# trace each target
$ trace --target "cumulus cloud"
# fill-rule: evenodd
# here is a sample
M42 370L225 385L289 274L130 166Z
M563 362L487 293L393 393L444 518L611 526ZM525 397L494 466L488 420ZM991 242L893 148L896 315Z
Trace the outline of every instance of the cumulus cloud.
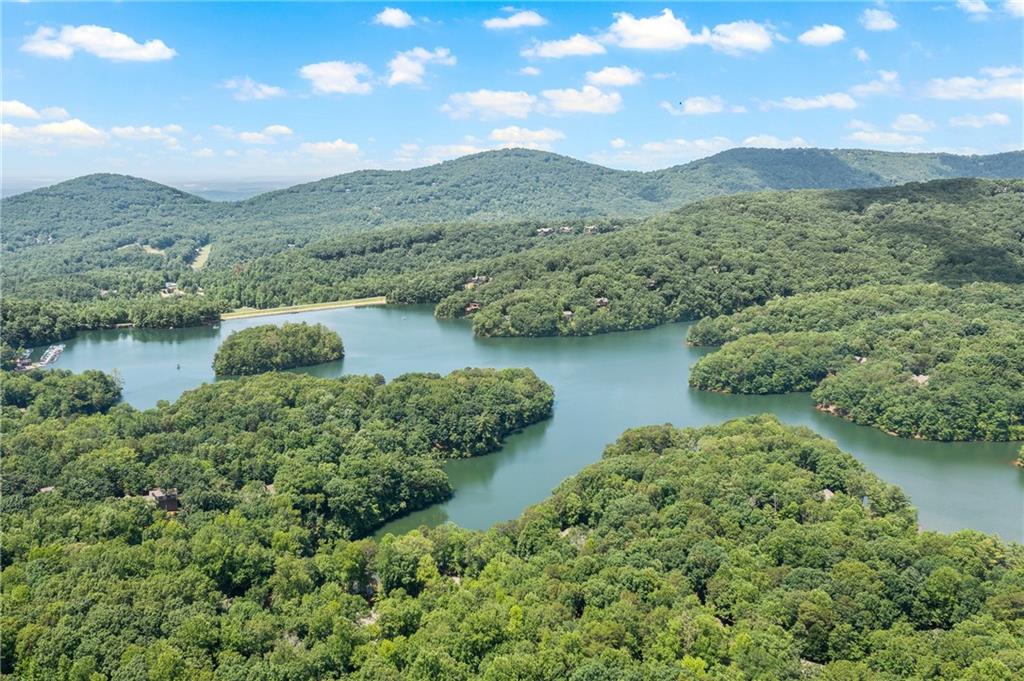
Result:
M299 150L302 153L314 156L323 157L353 156L358 154L360 150L359 145L339 138L332 141L300 143Z
M286 93L283 88L263 83L258 82L247 76L245 77L236 77L224 81L223 87L233 91L233 97L239 101L262 100L282 96Z
M635 85L641 82L644 75L641 71L625 66L620 66L616 67L606 67L598 71L588 71L586 74L587 83L597 86L616 87L621 87Z
M535 11L529 10L524 11L517 11L505 17L497 17L488 19L483 22L484 27L491 30L504 30L528 27L537 27L546 25L548 23L545 18Z
M716 50L732 54L738 54L744 51L763 51L772 46L772 35L764 25L751 21L740 21L717 25L710 29L704 27L697 33L692 32L682 19L676 18L671 9L665 8L660 15L639 18L627 12L615 13L615 20L608 30L607 40L624 48L648 50L679 50L693 44L706 45Z
M541 74L541 70L539 68L532 66L525 66L519 70L519 75L530 76L538 76Z
M749 147L766 148L790 148L807 147L808 143L801 137L797 136L787 139L779 138L772 135L761 134L748 137L743 140L743 146Z
M860 18L861 23L867 30L874 31L890 31L896 29L899 25L891 13L883 9L869 8L863 11Z
M614 138L609 141L609 145L615 149L621 149L627 146L626 140L622 138Z
M991 8L987 4L984 0L957 0L957 6L971 17L975 19L984 17L992 12Z
M1021 67L1012 66L981 69L985 77L964 76L947 78L936 78L929 81L925 89L925 95L931 98L949 100L1019 99L1024 98L1024 80L1021 76Z
M910 113L912 114L902 114L897 117L891 125L893 130L904 132L925 132L933 129L935 126L934 122L925 119L919 115Z
M724 101L721 97L717 96L707 97L697 96L688 98L681 103L679 107L673 106L670 102L664 101L660 103L660 107L673 115L703 115L717 113L721 112L725 110L725 105Z
M198 149L192 152L192 155L199 158L212 158L215 154L214 150L208 147Z
M573 56L589 56L606 53L605 47L594 38L580 34L576 34L567 39L537 42L520 51L523 57L555 59Z
M47 107L39 111L18 100L5 100L0 102L0 117L5 118L23 118L37 120L41 119L54 120L63 120L69 118L68 112L63 107Z
M980 128L991 126L1002 126L1010 124L1010 119L1007 115L996 112L984 115L967 114L962 116L950 117L949 122L950 126L955 127Z
M694 139L678 138L648 142L636 147L631 147L624 142L618 147L613 139L612 147L615 151L594 153L591 157L596 162L616 167L644 170L667 167L710 155L734 146L733 141L723 135L709 138L698 138Z
M865 63L869 61L870 57L867 51L859 47L855 48L853 52L856 59L860 62Z
M591 85L587 85L578 90L570 88L545 90L541 93L551 110L558 113L582 113L609 114L617 112L621 108L622 102L621 94L614 92L605 92Z
M442 107L443 111L453 118L466 118L474 115L482 119L490 119L502 117L521 118L526 118L534 108L537 102L537 98L529 93L521 91L501 91L483 89L471 92L453 93Z
M311 82L315 93L322 94L340 93L345 94L369 94L372 90L372 86L365 79L369 77L371 73L370 69L364 63L337 61L330 61L304 65L299 72L301 77Z
M22 141L33 144L58 144L64 146L94 146L104 144L108 139L107 133L90 125L79 119L75 118L57 122L52 122L26 127L18 127L6 122L2 124L2 136L4 143Z
M422 84L427 64L435 64L451 66L456 64L456 59L447 48L438 47L431 51L421 47L416 47L411 50L400 52L389 62L389 72L388 85L408 84L417 85Z
M769 102L766 108L781 108L793 110L808 110L830 108L845 110L856 108L856 102L848 93L837 92L807 98L797 97L786 97L779 101Z
M402 9L387 7L376 15L372 21L376 24L396 28L407 28L412 26L416 23L412 16Z
M237 133L237 139L248 144L272 144L276 143L278 137L291 136L293 132L289 127L278 124L267 126L260 131L244 132Z
M850 88L850 92L857 97L864 97L876 95L889 95L896 94L902 91L902 85L897 71L881 70L878 73L878 78L863 84L856 85Z
M798 38L799 42L806 45L819 47L829 45L843 40L845 36L845 32L843 28L830 24L823 24L814 27L801 34Z
M1018 17L1024 17L1024 0L1007 0L1004 4L1004 8L1008 14Z
M925 141L923 137L915 135L909 135L897 132L866 130L862 130L852 133L848 139L876 146L909 146L919 144Z
M490 140L500 143L504 146L550 150L551 143L566 138L563 132L549 128L545 128L533 130L517 126L509 126L509 127L493 129L489 136Z
M178 145L175 136L183 133L183 129L180 125L170 124L162 126L115 126L110 129L110 133L115 137L131 141L158 140L168 142L173 146Z
M931 125L918 117L909 118L905 115L897 118L890 127L894 129L890 131L879 131L870 123L855 119L850 122L849 127L855 131L846 138L853 141L875 146L909 147L923 143L925 139L919 135L906 134L904 130L912 128L914 124L923 125ZM909 127L902 131L897 127L902 123L910 123Z
M100 58L116 61L159 61L173 58L177 53L160 39L154 39L141 43L126 35L101 26L93 25L70 26L65 24L59 31L50 27L40 27L22 43L21 50L39 57L69 59L79 50L89 53Z

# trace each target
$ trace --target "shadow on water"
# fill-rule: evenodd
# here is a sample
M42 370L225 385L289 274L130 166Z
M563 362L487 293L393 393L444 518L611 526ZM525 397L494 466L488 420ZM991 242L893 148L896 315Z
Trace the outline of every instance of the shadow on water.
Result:
M647 330L581 338L481 339L473 337L465 321L438 322L427 305L336 310L226 322L215 328L162 331L106 331L86 333L68 343L58 368L118 370L125 382L125 400L143 409L214 379L211 362L219 343L232 331L257 324L302 321L323 323L342 334L347 354L343 360L301 370L321 377L379 373L389 380L408 371L445 373L468 366L529 367L556 389L554 418L510 436L501 452L445 464L456 494L449 500L392 522L382 532L451 521L468 528L482 529L517 516L525 507L542 501L562 480L600 458L603 449L627 428L668 422L680 426L702 426L749 414L772 412L783 422L805 426L834 441L885 480L902 486L918 509L923 527L947 531L969 527L1024 541L1024 472L1011 467L1019 443L941 443L903 440L815 411L809 395L735 396L694 391L687 387L689 367L712 348L689 348L684 343L689 324L674 324Z

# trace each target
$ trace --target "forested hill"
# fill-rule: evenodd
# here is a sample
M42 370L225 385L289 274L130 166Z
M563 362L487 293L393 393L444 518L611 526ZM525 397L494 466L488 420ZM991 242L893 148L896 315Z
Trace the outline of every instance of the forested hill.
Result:
M167 267L153 254L188 263L200 245L213 241L212 263L228 263L351 231L386 225L473 221L480 222L608 216L623 217L660 213L698 199L753 190L809 188L859 188L955 177L1024 177L1024 152L965 157L945 154L911 154L858 150L791 149L734 149L689 164L652 172L619 171L545 152L513 149L490 151L408 171L359 171L260 195L245 201L215 203L141 179L112 175L91 175L2 200L7 253L30 256L35 266L44 261L56 261L69 273L119 265ZM17 272L17 259L8 262Z

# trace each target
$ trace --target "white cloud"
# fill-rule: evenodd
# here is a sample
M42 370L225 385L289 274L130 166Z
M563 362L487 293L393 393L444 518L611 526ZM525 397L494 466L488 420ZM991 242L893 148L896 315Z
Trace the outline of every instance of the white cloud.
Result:
M498 91L485 89L475 91L452 94L442 109L453 118L464 118L475 115L483 119L490 119L504 116L514 118L526 118L533 109L537 101L536 97L522 91Z
M1007 0L1004 4L1004 8L1008 14L1018 17L1024 17L1024 0Z
M843 109L852 109L856 107L856 102L849 94L836 92L807 98L793 97L785 97L780 101L770 102L767 107L783 108L793 110L808 110L828 108Z
M606 53L605 47L595 39L581 34L576 34L567 39L537 42L521 51L521 55L525 57L554 59L572 56L589 56Z
M870 8L864 10L861 16L860 21L865 28L871 31L889 31L898 28L899 24L890 12L880 9Z
M925 132L933 129L936 125L931 121L927 120L917 114L901 114L895 119L891 125L892 130L904 132Z
M644 75L641 71L625 66L620 66L616 67L606 67L597 72L589 71L585 74L587 83L597 86L620 87L635 85L641 82Z
M980 128L990 126L1001 126L1010 124L1010 118L1004 114L995 112L984 115L979 115L969 114L949 118L949 124L953 127L957 127Z
M433 145L423 148L418 144L412 143L402 144L396 152L394 160L396 164L404 166L417 166L438 163L449 159L482 152L488 150L488 148L477 145L475 138L467 137L464 142L460 143L440 145Z
M71 117L67 110L62 107L52 106L50 107L46 107L40 111L42 118L49 120L65 120Z
M192 155L199 158L212 158L215 154L214 150L210 148L202 148L192 152Z
M991 9L984 0L957 0L957 6L963 11L973 18L979 18L992 13Z
M848 139L868 144L880 146L909 146L923 143L925 141L923 137L912 135L908 135L898 132L892 132L861 130L851 134Z
M395 28L405 28L413 26L416 23L412 16L403 10L396 8L387 7L375 16L373 22L377 24Z
M358 144L346 141L340 138L332 141L304 143L299 146L299 151L305 154L322 157L351 156L358 154L360 150Z
M41 114L31 107L18 100L4 100L0 102L0 117L5 118L18 118L37 119L41 118Z
M545 90L541 93L553 111L561 113L584 113L607 114L616 113L621 107L622 99L618 92L605 92L594 86L588 85L579 90L569 88Z
M701 96L691 97L682 102L679 108L666 101L660 103L661 108L676 116L685 115L703 115L717 113L721 112L725 110L725 104L722 98L718 95L710 97L703 97Z
M525 27L537 27L546 25L548 23L546 19L537 12L530 10L516 12L506 17L497 17L488 19L483 22L484 27L493 30L503 30L520 28Z
M715 26L710 30L704 26L699 33L692 33L683 20L676 18L672 10L665 8L660 15L638 18L627 12L615 13L615 20L608 30L607 39L623 48L650 50L678 50L693 44L707 45L716 50L737 55L743 51L763 51L772 46L772 36L766 27L753 21L739 21Z
M108 138L108 134L76 118L63 121L46 123L28 127L18 127L8 123L2 123L2 138L5 143L13 141L23 141L35 144L58 144L66 146L94 146L104 144Z
M808 147L807 143L802 137L796 136L789 139L783 139L770 135L762 134L748 137L743 140L743 146L749 147L766 148L787 148Z
M212 126L214 130L222 135L231 139L235 139L248 144L255 144L260 145L275 144L278 137L291 136L293 133L292 129L286 126L278 124L265 126L261 131L245 131L236 133L232 128L218 125Z
M615 138L610 140L609 144L612 148L617 149L621 149L627 146L627 142L622 138Z
M363 79L369 77L371 73L370 69L363 63L338 61L329 61L305 65L299 70L300 76L312 82L314 92L321 94L341 93L346 94L369 94L372 90L372 86Z
M866 50L858 47L854 49L854 55L856 59L860 62L865 63L869 61L870 57Z
M233 97L239 101L262 100L282 96L286 93L283 88L262 83L257 82L247 76L232 78L224 81L223 87L234 91Z
M517 126L493 129L489 136L490 140L500 143L504 146L540 149L549 149L552 143L565 138L564 132L548 128L533 130Z
M177 54L175 50L168 47L162 40L154 39L140 44L127 35L102 26L90 25L71 26L66 24L59 31L50 27L41 27L25 39L21 50L36 56L52 58L69 59L78 49L98 57L115 61L157 61L171 59Z
M175 140L172 144L176 146L177 142L174 136L183 133L183 128L179 125L171 124L163 126L124 126L120 127L116 126L110 129L110 133L115 137L122 139L133 141L158 140L166 141Z
M1002 67L987 67L980 69L980 72L988 76L995 78L1007 78L1019 74L1024 73L1024 68L1017 66L1004 66Z
M880 70L878 78L863 84L856 85L850 88L850 92L857 97L865 97L875 95L890 95L898 93L902 91L902 85L897 71Z
M530 76L538 76L541 74L541 70L539 68L532 66L525 66L519 70L519 75Z
M400 52L389 62L389 72L388 85L409 84L418 85L422 83L427 63L451 66L456 64L456 59L447 48L438 47L431 51L421 47L416 47L411 50Z
M925 95L930 98L950 100L970 99L974 100L995 99L1024 99L1024 78L1020 77L1021 69L1017 67L984 68L982 72L991 77L982 78L969 76L931 79L925 89Z
M819 47L829 45L843 40L845 36L845 32L843 28L830 24L822 24L809 29L798 37L799 42L806 45Z
M728 137L716 136L711 138L702 138L692 139L678 138L644 143L638 147L630 147L624 143L620 146L612 145L614 152L599 152L590 156L596 162L617 167L646 170L665 167L682 163L713 154L736 145Z

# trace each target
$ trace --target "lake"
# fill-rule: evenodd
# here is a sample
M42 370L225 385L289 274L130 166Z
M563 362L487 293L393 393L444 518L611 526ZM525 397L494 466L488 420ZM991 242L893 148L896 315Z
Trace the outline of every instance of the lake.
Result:
M690 390L687 385L689 367L710 349L685 346L688 324L672 324L648 330L579 338L475 339L466 321L436 321L429 306L382 306L229 321L213 327L166 330L115 330L86 332L71 340L55 367L79 371L92 368L118 372L124 381L124 400L139 408L153 407L159 400L174 401L182 392L214 379L211 363L217 347L231 331L269 322L300 321L320 322L342 334L347 355L343 360L303 370L320 377L380 373L388 379L407 372L446 372L463 367L529 367L555 388L554 418L510 436L501 452L445 465L456 493L449 501L398 519L381 530L398 532L424 524L434 525L449 521L476 530L518 516L523 509L544 499L563 480L599 458L604 447L630 426L667 423L683 426L705 425L748 414L770 412L786 423L806 426L837 443L883 479L902 486L918 509L922 527L944 531L972 528L997 534L1006 539L1024 542L1024 471L1011 465L1020 443L943 443L903 440L817 412L808 394L772 396L730 396Z

